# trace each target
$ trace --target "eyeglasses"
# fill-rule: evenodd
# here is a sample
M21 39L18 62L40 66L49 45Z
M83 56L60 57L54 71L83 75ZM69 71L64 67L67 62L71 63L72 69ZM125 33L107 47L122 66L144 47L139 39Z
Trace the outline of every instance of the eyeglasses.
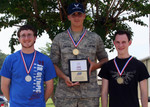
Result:
M27 34L29 35L22 34L24 35L20 35L20 38L25 39L26 38L30 38L35 37L31 34Z
M74 18L77 17L82 17L83 13L79 12L76 12L70 15Z

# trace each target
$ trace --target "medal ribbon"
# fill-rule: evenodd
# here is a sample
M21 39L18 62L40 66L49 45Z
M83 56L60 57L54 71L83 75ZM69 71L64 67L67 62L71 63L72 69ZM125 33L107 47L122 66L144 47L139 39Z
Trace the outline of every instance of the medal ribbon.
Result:
M69 30L69 28L67 31L69 36L73 43L75 47L77 47L84 37L86 33L86 29L80 38L77 43L76 43L71 34Z
M120 71L116 62L116 58L114 59L114 63L118 72L120 76L122 75L129 62L130 62L133 57L131 56L126 63L122 69L120 73Z
M32 60L32 62L30 66L29 70L27 69L26 62L25 63L24 57L22 51L20 51L21 55L24 65L25 69L28 75L30 72L32 67L35 60L36 55L36 51L34 52L34 56Z

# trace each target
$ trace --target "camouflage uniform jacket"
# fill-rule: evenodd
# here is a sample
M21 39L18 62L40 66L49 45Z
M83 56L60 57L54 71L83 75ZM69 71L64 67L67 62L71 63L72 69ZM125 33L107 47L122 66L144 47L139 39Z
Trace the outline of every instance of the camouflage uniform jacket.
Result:
M96 59L100 60L108 57L106 52L104 48L104 45L100 36L95 33L87 31L86 34L80 43L77 47L78 51L79 49L79 53L77 56L73 55L72 50L76 48L75 47L70 38L67 32L68 31L66 31L59 34L54 38L51 49L51 56L50 56L53 63L57 65L61 64L61 66L60 68L65 75L69 76L69 71L68 60L71 59L78 59L87 58L89 57L91 61L96 61ZM55 94L56 97L67 98L82 98L95 97L99 97L100 95L100 88L97 83L97 75L96 71L93 71L91 74L89 83L80 83L80 86L68 87L63 79L60 78L58 83L57 86ZM84 28L83 33L85 30Z

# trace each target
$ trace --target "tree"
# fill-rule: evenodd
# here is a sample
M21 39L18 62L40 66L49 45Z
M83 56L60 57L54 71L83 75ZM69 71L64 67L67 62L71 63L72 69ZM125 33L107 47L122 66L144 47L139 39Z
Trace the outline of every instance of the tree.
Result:
M7 55L6 54L1 52L1 49L0 52L0 70L2 66L5 59Z
M46 43L46 47L43 47L39 48L41 52L42 53L48 56L50 56L51 47L51 43Z
M138 18L143 17L148 17L148 14L150 14L150 5L148 0L20 0L1 0L0 3L0 14L4 14L0 17L0 30L3 26L5 28L15 26L19 26L23 24L28 23L34 25L38 30L38 34L40 37L45 30L48 35L52 41L56 34L63 31L69 27L69 22L67 19L67 9L68 5L72 2L81 2L84 6L86 8L86 12L87 16L84 24L86 28L99 34L102 38L104 42L106 48L110 49L110 51L113 50L112 37L112 36L116 30L123 29L129 31L133 35L132 29L130 27L126 22L126 21L130 21L142 26L147 26L143 21ZM16 32L15 30L10 41L10 46L12 50L12 52L14 52L14 48L13 46L18 44L19 43L16 36Z

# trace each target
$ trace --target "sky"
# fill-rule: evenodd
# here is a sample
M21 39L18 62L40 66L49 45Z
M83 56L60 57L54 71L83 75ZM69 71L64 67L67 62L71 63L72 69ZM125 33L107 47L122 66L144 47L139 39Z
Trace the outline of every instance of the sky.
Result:
M149 48L149 29L150 31L149 27L142 27L139 25L137 25L133 23L128 23L129 25L132 29L134 33L134 35L132 43L130 47L129 46L129 51L130 55L134 56L135 57L140 60L145 58L149 56L150 53ZM0 32L0 49L3 53L8 54L10 54L11 51L9 46L9 41L13 32L15 31L13 30L18 28L15 27L10 28L2 29ZM37 38L35 45L35 49L39 51L39 48L45 47L47 42L48 43L51 42L46 33L43 33L43 36L39 38ZM113 52L108 52L110 51L106 49L106 50L108 54L109 59L111 59L115 57L116 57L117 53L116 50ZM144 18L146 17L140 19L143 20L148 26L149 24L149 18ZM21 45L17 45L19 46L15 46L16 51L21 49Z

